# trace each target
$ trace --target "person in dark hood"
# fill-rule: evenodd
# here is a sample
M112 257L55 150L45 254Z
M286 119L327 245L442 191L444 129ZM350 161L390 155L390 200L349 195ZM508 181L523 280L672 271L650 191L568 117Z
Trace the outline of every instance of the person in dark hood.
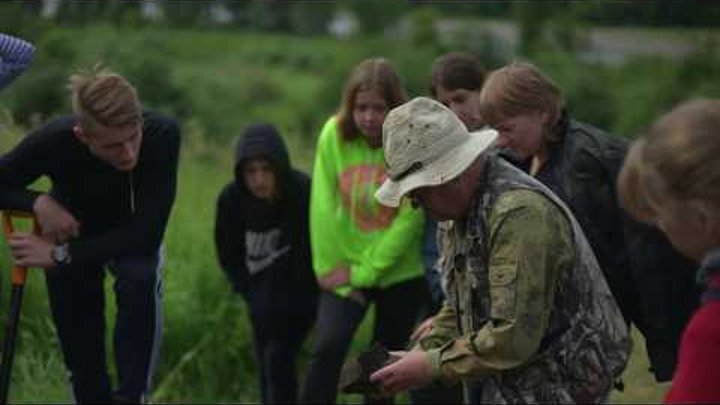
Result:
M309 241L308 212L310 181L306 174L291 167L286 145L275 127L269 124L260 123L247 126L238 142L235 155L234 180L224 187L217 200L215 240L219 263L236 293L240 294L248 304L260 374L262 403L292 403L297 401L297 381L295 361L300 348L314 321L317 303L317 284L313 273Z

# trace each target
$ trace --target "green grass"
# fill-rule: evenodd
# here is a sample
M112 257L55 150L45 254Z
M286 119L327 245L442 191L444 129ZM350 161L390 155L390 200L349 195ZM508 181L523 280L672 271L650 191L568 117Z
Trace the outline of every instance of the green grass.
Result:
M634 404L643 403L661 403L668 388L669 389L670 383L657 383L654 379L653 375L649 372L649 363L645 349L645 342L642 336L637 329L633 328L632 333L634 346L632 356L623 376L625 387L624 392L614 391L609 402L614 403Z

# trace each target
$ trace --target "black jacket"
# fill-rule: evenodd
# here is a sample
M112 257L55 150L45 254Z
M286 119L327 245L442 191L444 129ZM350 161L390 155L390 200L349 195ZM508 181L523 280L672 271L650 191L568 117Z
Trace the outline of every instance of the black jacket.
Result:
M43 175L49 177L52 184L50 194L81 223L80 236L69 243L73 265L100 264L114 257L155 254L160 246L175 197L180 135L175 121L151 112L145 112L142 142L136 167L130 172L119 171L95 156L73 134L74 119L70 116L54 119L28 135L12 150L0 158L0 209L31 211L37 192L25 188Z
M314 314L318 289L312 267L309 239L308 215L309 205L310 179L307 175L291 167L286 146L280 136L271 125L258 124L250 127L238 142L235 161L235 179L224 187L217 200L215 231L215 243L220 266L227 276L235 291L241 293L248 302L253 316L265 318ZM254 197L243 182L242 165L246 159L258 156L266 157L271 163L279 192L278 199L272 203Z
M635 325L645 337L648 355L654 375L658 381L669 381L674 371L681 333L698 303L700 291L694 280L694 264L677 252L659 230L633 220L621 209L617 192L617 180L628 146L628 141L610 135L594 127L569 119L564 115L558 127L561 140L548 145L548 160L536 177L568 204L586 234L626 321Z

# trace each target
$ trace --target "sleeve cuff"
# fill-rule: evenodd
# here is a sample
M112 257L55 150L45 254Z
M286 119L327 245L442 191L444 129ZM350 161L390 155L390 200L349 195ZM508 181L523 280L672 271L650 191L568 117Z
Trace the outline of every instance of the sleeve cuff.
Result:
M42 193L37 191L31 190L23 190L17 199L16 208L21 211L25 211L30 213L34 213L34 205L35 201Z
M377 278L373 270L369 267L358 264L351 265L350 278L350 283L352 287L359 288L364 288L376 286Z
M77 256L78 256L77 241L71 240L68 243L68 252L73 262L74 263L78 261ZM82 256L82 254L79 254L79 256L83 257Z
M428 361L430 366L431 376L433 381L442 381L443 377L441 367L441 349L431 349L426 352Z

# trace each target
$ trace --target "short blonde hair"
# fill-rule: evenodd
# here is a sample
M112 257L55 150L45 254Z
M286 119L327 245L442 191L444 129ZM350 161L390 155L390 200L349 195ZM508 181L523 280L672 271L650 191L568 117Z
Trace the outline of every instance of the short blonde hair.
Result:
M122 126L142 121L142 107L135 88L121 75L108 71L98 65L89 70L82 70L70 76L70 87L72 94L72 102L73 112L79 124L84 128L91 131L100 125L114 127Z
M350 140L359 136L360 132L352 116L355 105L355 98L359 91L377 90L383 98L389 110L402 104L408 99L400 79L395 69L387 59L379 57L363 60L353 69L344 86L340 109L337 116L338 126L343 139Z
M646 135L633 143L627 155L619 177L618 185L622 206L633 216L645 222L651 222L655 215L647 201L669 198L679 201L692 202L706 208L720 217L720 131L720 99L697 99L680 104L652 124Z
M548 127L552 128L559 122L565 105L563 94L553 81L534 65L526 62L513 62L490 73L487 77L480 93L480 113L487 123L492 126L506 119L521 115L539 112L548 113L549 117Z

